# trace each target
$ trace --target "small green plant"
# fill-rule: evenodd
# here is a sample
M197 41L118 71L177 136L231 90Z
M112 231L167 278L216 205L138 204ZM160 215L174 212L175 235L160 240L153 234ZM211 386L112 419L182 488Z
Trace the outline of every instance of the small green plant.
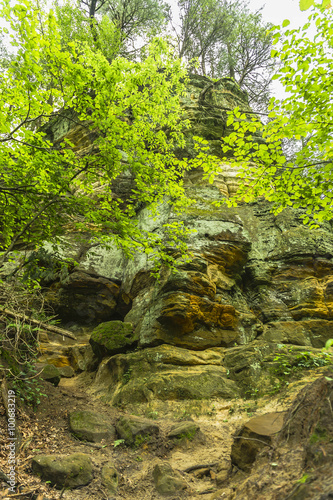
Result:
M127 368L129 369L125 372L124 373L122 377L124 385L125 383L126 385L129 381L131 377L132 372L132 368Z
M114 448L118 447L119 446L124 444L125 442L125 440L123 439L117 439L119 440L115 440L113 444Z
M294 354L293 348L289 348L289 354L283 353L278 355L274 358L274 362L278 362L274 370L278 376L287 376L292 375L303 369L308 369L326 366L333 363L333 356L323 350L321 353L314 353L310 351L305 351Z
M156 411L148 411L146 414L147 418L154 419L154 420L158 419L158 412Z
M308 474L304 474L297 482L297 483L302 484L303 484L308 480L309 476Z
M328 350L333 346L333 339L328 339L325 344L325 348L323 349Z
M297 351L292 347L287 350L285 345L277 346L285 351L276 355L273 360L275 365L270 370L273 375L279 378L279 382L275 383L274 387L269 392L269 394L275 394L288 386L290 379L298 378L302 371L305 370L321 367L333 364L333 354L327 351L330 349L330 344L328 340L325 344L329 347L322 348L321 352L303 351Z
M194 438L197 432L195 428L193 429L181 434L177 437L177 441L179 442L186 441L192 441Z
M207 413L208 416L214 416L216 414L216 410L215 405L212 405L211 409L208 410Z
M149 435L144 435L138 434L135 438L134 445L133 443L134 448L138 448L145 444L149 443L151 439L151 436Z
M187 411L189 410L183 409L185 410L182 410L178 416L177 416L179 420L186 420L190 418L191 416L191 412Z

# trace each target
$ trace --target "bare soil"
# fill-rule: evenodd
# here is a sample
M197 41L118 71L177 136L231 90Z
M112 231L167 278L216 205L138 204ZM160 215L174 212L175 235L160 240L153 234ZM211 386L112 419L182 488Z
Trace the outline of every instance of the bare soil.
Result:
M307 373L307 377L290 386L288 392L255 400L224 400L167 402L155 401L145 404L115 408L91 397L86 391L91 375L85 374L69 379L62 379L59 387L43 382L43 392L47 395L35 411L28 408L17 408L17 423L21 434L17 451L18 469L16 494L10 494L3 481L0 498L7 499L14 498L34 500L57 500L61 498L70 500L89 499L103 500L112 499L103 487L100 473L104 464L113 463L120 476L117 499L138 500L164 499L155 489L152 472L155 464L167 461L173 469L181 473L188 486L186 490L168 498L172 500L184 499L203 500L223 499L266 500L321 498L316 496L289 496L297 494L297 488L305 483L304 475L312 473L318 476L313 482L318 486L320 477L328 477L327 469L333 448L331 433L333 437L333 412L330 416L331 395L323 385L309 385L323 375L323 369ZM136 447L129 447L115 442L94 444L77 441L69 431L68 416L73 410L89 410L105 414L114 424L121 414L133 414L153 419L160 427L160 436ZM230 453L234 435L250 417L268 412L289 410L288 424L273 450L266 446L249 475L230 465L229 478L222 486L215 481L223 463L230 462ZM90 485L72 490L58 490L43 482L31 472L31 459L37 454L68 454L76 452L86 453L91 457L94 469L94 478ZM175 442L166 437L167 432L175 422L192 419L199 424L201 432L192 440L184 438ZM0 406L0 469L6 474L8 470L7 425L4 408ZM320 438L311 449L309 438L316 430L319 421L330 430L325 440ZM305 386L310 389L310 394L300 391ZM317 402L326 401L326 406Z

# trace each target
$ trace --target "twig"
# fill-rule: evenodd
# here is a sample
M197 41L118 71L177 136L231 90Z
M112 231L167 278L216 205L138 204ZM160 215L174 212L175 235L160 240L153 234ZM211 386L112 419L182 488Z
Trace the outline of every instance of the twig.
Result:
M266 442L262 440L255 438L246 437L240 436L234 436L234 439L241 439L255 441L259 442L265 445L266 446L268 446L273 449L273 446Z
M8 495L8 499L12 498L16 498L23 497L29 495L30 495L36 492L36 489L34 489L32 490L20 493L17 493L12 495Z

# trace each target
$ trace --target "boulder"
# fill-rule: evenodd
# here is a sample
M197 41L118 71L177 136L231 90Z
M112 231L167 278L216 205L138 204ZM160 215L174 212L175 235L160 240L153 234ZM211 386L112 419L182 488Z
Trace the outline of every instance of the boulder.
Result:
M55 386L59 386L58 385L61 379L61 373L59 369L55 366L52 364L46 364L43 369L43 370L40 375L41 378L46 381L49 382Z
M75 374L74 369L70 366L64 366L59 368L59 371L61 375L61 377L68 378L70 378L74 376Z
M116 428L117 432L121 439L124 439L127 445L140 445L144 441L149 441L152 436L157 436L160 432L159 428L157 424L147 419L133 416L127 415L120 417L116 424Z
M69 427L71 432L79 439L83 441L96 442L100 442L104 440L108 441L115 438L115 429L105 417L99 413L83 410L70 413L69 418Z
M68 456L64 455L37 455L32 460L32 468L34 473L41 477L42 481L48 481L58 489L67 488L71 489L89 484L93 478L93 473L91 460L88 455L81 453L75 453Z
M180 474L174 471L171 466L167 463L155 465L153 472L153 476L156 489L159 493L165 496L170 496L183 490L187 489L187 484Z
M101 473L102 484L105 489L106 489L109 495L116 495L118 487L119 477L118 471L116 469L113 463L111 462L103 466Z
M246 423L238 434L234 438L234 442L232 446L231 457L233 464L245 471L249 473L259 451L266 446L271 444L273 436L280 432L282 428L285 415L285 412L272 412L251 419Z
M235 382L227 378L227 369L222 366L224 354L224 350L218 350L192 351L164 344L160 346L126 354L119 354L103 360L99 367L91 387L92 392L98 396L113 404L123 404L137 402L145 402L155 398L160 400L207 399L216 396L227 398L232 398L239 395L239 390Z
M167 435L168 438L173 439L185 439L192 440L200 429L199 425L192 421L182 421L184 422L177 423L173 425Z
M124 352L133 348L136 343L135 337L133 331L133 327L131 323L119 321L110 321L99 324L93 331L89 341L95 354L100 360L104 357Z

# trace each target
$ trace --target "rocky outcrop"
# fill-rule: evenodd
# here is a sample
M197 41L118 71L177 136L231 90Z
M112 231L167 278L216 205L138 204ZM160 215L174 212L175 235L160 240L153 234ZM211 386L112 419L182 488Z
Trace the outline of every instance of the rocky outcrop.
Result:
M80 256L78 265L63 282L58 281L52 284L45 296L65 322L72 321L87 325L92 334L90 342L100 363L91 390L114 404L155 399L198 399L216 396L227 398L254 393L261 394L272 390L278 383L276 361L284 352L284 345L293 346L294 352L311 349L320 361L324 363L319 351L332 336L333 304L333 230L331 222L322 223L318 229L310 229L302 224L301 210L288 209L276 216L272 214L270 204L263 199L233 208L223 205L217 209L215 202L229 196L237 189L236 170L223 163L212 185L203 178L200 169L189 171L184 179L188 196L197 201L179 214L173 213L167 203L161 205L158 217L153 218L145 207L138 212L138 227L160 232L162 224L182 221L192 235L187 239L192 261L183 260L175 249L169 249L174 261L174 270L162 269L159 282L150 275L153 264L146 254L138 252L131 261L116 247L109 249L72 246L73 255ZM176 154L193 156L193 135L204 136L214 154L221 156L221 136L230 133L226 121L226 110L237 106L249 112L246 97L232 80L225 78L213 83L205 77L193 76L182 102L191 124L186 137L186 148ZM54 139L58 141L62 133L69 133L79 149L86 146L90 139L64 125L51 127ZM96 368L96 361L84 362L81 352L74 369L78 371L88 366ZM120 178L119 189L125 197L129 184ZM119 325L118 331L105 325Z

